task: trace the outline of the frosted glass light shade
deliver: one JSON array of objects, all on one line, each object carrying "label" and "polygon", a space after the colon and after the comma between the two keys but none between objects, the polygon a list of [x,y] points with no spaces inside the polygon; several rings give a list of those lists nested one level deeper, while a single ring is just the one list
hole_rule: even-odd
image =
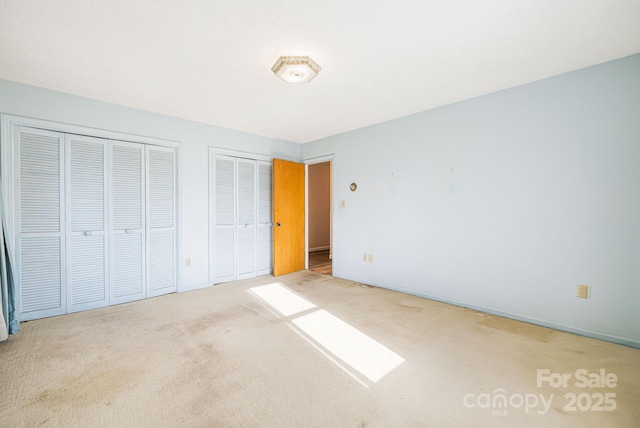
[{"label": "frosted glass light shade", "polygon": [[289,83],[308,83],[321,71],[321,67],[308,56],[281,56],[276,62],[272,68],[272,70],[276,76]]}]

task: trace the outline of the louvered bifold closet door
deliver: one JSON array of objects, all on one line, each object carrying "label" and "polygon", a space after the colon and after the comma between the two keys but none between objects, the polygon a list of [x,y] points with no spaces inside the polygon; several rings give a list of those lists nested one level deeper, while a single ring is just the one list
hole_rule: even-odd
[{"label": "louvered bifold closet door", "polygon": [[117,304],[146,298],[145,276],[145,145],[113,141],[111,152],[111,252],[111,304]]},{"label": "louvered bifold closet door", "polygon": [[106,145],[104,140],[84,136],[66,135],[65,139],[66,153],[66,169],[67,185],[66,202],[68,222],[67,235],[67,273],[68,277],[67,312],[72,312],[106,306],[110,303],[107,287],[107,275],[108,269],[106,261],[107,247],[106,218]]},{"label": "louvered bifold closet door", "polygon": [[148,197],[147,216],[147,298],[176,291],[176,268],[177,264],[176,249],[176,178],[175,149],[169,148],[147,146],[147,193]]},{"label": "louvered bifold closet door", "polygon": [[215,157],[214,170],[214,199],[215,231],[214,235],[215,251],[213,263],[214,267],[214,283],[218,283],[235,280],[236,273],[235,269],[236,253],[235,235],[236,213],[236,171],[234,158],[219,155]]},{"label": "louvered bifold closet door", "polygon": [[257,237],[258,241],[257,246],[257,259],[256,263],[257,275],[264,275],[272,273],[272,248],[273,244],[272,237],[273,232],[272,223],[273,208],[272,207],[272,167],[271,162],[257,161],[258,175],[258,194],[257,198],[258,202],[258,207],[257,211],[258,219]]},{"label": "louvered bifold closet door", "polygon": [[257,224],[256,199],[257,194],[256,187],[256,161],[241,159],[237,159],[237,184],[238,182],[237,198],[237,279],[244,279],[256,276],[256,262]]},{"label": "louvered bifold closet door", "polygon": [[66,312],[66,291],[63,286],[65,277],[64,272],[64,204],[62,180],[64,143],[62,134],[27,128],[18,128],[16,135],[17,139],[16,183],[18,199],[17,206],[17,228],[19,232],[17,247],[17,286],[20,291],[20,307],[22,320],[27,320],[61,314]]}]

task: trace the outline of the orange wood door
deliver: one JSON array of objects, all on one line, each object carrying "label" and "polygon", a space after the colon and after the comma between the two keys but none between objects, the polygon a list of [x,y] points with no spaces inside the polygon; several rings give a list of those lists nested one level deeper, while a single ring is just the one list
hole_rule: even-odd
[{"label": "orange wood door", "polygon": [[305,269],[305,166],[301,164],[277,159],[273,159],[273,201],[274,213],[273,220],[275,224],[273,238],[273,250],[274,276],[277,276]]}]

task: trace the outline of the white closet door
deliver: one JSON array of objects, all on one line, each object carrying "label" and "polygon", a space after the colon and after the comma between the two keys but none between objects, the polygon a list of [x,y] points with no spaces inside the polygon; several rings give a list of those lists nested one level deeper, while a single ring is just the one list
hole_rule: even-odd
[{"label": "white closet door", "polygon": [[256,162],[252,160],[241,159],[237,159],[237,214],[237,279],[244,279],[256,276],[256,261],[257,223],[256,200],[257,195],[256,186]]},{"label": "white closet door", "polygon": [[63,135],[58,133],[26,128],[18,128],[17,137],[16,183],[18,199],[16,218],[18,219],[17,230],[19,231],[17,249],[18,259],[16,269],[18,273],[17,284],[20,291],[20,307],[22,319],[27,320],[61,314],[66,312],[66,291],[62,285],[64,281],[64,208],[62,178],[63,164]]},{"label": "white closet door", "polygon": [[146,298],[145,277],[145,194],[145,147],[140,144],[113,141],[111,152],[111,276],[111,304],[117,304]]},{"label": "white closet door", "polygon": [[66,201],[68,221],[67,236],[67,269],[68,277],[67,312],[72,312],[105,306],[109,304],[106,257],[107,251],[106,212],[107,201],[106,196],[106,145],[104,140],[83,136],[65,135],[66,155],[66,170],[67,186]]},{"label": "white closet door", "polygon": [[214,154],[212,158],[213,197],[215,231],[213,235],[213,257],[212,262],[214,283],[218,283],[268,274],[272,273],[272,167],[271,162]]},{"label": "white closet door", "polygon": [[214,283],[219,283],[236,279],[235,260],[236,249],[235,238],[236,210],[235,196],[236,190],[236,171],[234,158],[218,155],[215,159],[214,168],[215,186],[214,201],[215,209],[215,251],[213,263],[214,267]]},{"label": "white closet door", "polygon": [[257,165],[258,171],[258,206],[257,213],[258,217],[257,250],[257,275],[264,275],[272,273],[272,257],[273,245],[272,236],[273,232],[272,221],[273,212],[272,203],[272,166],[270,162],[258,161]]},{"label": "white closet door", "polygon": [[147,192],[148,198],[147,221],[147,253],[148,257],[147,272],[147,298],[176,291],[176,271],[177,259],[176,254],[175,183],[176,170],[175,165],[175,149],[147,146]]}]

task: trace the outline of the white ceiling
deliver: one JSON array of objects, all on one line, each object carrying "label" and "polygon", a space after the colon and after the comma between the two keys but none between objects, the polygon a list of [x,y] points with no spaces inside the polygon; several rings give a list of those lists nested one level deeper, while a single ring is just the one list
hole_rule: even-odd
[{"label": "white ceiling", "polygon": [[[302,143],[633,54],[640,53],[640,0],[271,0],[0,0],[0,78],[275,138]],[[269,71],[280,55],[310,55],[323,69],[310,84],[286,84]]]}]

